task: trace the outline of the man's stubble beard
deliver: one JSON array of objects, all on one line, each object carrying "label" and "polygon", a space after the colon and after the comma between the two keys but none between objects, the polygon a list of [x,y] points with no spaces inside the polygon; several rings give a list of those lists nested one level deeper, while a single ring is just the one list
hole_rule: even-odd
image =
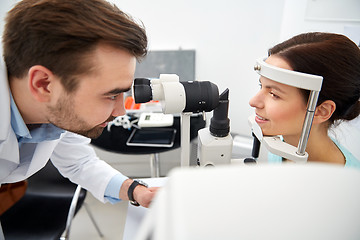
[{"label": "man's stubble beard", "polygon": [[65,95],[67,96],[62,95],[58,100],[54,107],[48,105],[48,121],[52,124],[62,129],[90,138],[94,139],[100,136],[104,129],[104,128],[99,126],[91,127],[83,120],[77,115],[74,109],[73,99],[71,95]]}]

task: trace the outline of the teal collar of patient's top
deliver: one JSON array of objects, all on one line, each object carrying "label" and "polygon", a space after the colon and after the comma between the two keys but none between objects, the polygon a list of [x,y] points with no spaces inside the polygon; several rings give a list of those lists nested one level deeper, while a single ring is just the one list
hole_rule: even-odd
[{"label": "teal collar of patient's top", "polygon": [[13,98],[12,94],[10,92],[11,121],[11,126],[17,138],[19,143],[36,143],[58,139],[59,139],[61,134],[65,132],[65,130],[59,128],[52,124],[42,124],[37,128],[30,131],[26,125],[18,109]]},{"label": "teal collar of patient's top", "polygon": [[[359,168],[360,170],[360,161],[349,151],[337,141],[333,138],[331,138],[332,140],[343,154],[345,158],[345,167],[352,167]],[[269,163],[280,164],[282,163],[282,157],[279,156],[271,153],[269,151],[268,156],[268,161]],[[283,141],[283,138],[282,139]]]}]

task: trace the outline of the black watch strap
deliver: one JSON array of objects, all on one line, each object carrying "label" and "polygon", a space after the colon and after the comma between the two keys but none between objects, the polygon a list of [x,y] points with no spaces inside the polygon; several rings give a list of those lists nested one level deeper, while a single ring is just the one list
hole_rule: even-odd
[{"label": "black watch strap", "polygon": [[135,206],[140,206],[140,205],[134,198],[133,194],[134,190],[138,185],[141,185],[147,187],[149,186],[144,182],[139,180],[134,180],[130,186],[129,185],[128,192],[128,197],[131,204]]}]

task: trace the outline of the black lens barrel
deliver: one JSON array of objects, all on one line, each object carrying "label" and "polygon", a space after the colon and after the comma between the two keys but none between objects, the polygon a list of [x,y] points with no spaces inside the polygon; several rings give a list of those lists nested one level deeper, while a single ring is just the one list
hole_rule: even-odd
[{"label": "black lens barrel", "polygon": [[214,84],[208,81],[188,81],[186,82],[180,82],[184,87],[186,95],[186,104],[185,108],[182,112],[200,112],[204,111],[207,112],[211,111],[216,108],[219,103],[219,96],[218,87]]}]

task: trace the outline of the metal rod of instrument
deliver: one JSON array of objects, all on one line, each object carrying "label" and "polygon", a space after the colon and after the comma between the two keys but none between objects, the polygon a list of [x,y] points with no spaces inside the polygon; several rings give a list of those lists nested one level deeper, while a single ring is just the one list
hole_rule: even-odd
[{"label": "metal rod of instrument", "polygon": [[306,115],[304,120],[302,132],[299,141],[297,150],[296,154],[303,156],[305,153],[307,143],[311,128],[312,123],[316,108],[318,98],[319,94],[319,91],[311,91],[310,94],[307,109]]}]

